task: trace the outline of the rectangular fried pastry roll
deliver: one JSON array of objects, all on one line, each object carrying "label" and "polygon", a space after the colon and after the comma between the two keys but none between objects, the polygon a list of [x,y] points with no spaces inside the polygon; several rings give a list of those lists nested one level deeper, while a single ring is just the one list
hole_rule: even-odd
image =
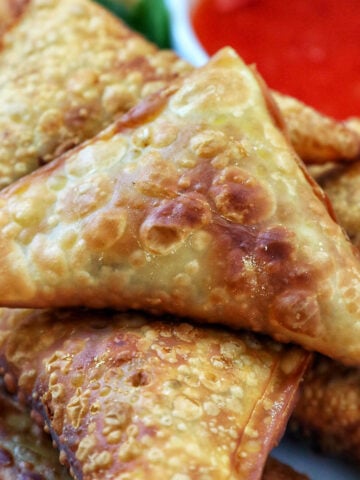
[{"label": "rectangular fried pastry roll", "polygon": [[238,334],[213,328],[201,328],[185,323],[152,319],[139,314],[120,314],[98,311],[29,311],[3,309],[0,321],[0,363],[7,389],[29,405],[44,421],[60,451],[60,460],[68,466],[74,478],[85,480],[105,478],[122,480],[196,478],[255,480],[260,478],[270,449],[279,441],[293,407],[299,384],[312,355],[297,347],[280,345],[270,340],[247,333]]},{"label": "rectangular fried pastry roll", "polygon": [[305,437],[317,448],[329,454],[343,457],[360,464],[360,369],[347,367],[322,356],[318,356],[313,366],[305,377],[301,390],[301,394],[290,423],[290,430]]},{"label": "rectangular fried pastry roll", "polygon": [[190,68],[173,53],[168,51],[161,51],[96,4],[87,0],[10,1],[0,0],[0,34],[2,27],[1,13],[3,8],[4,28],[11,23],[22,7],[22,14],[17,24],[4,35],[0,50],[0,187],[4,186],[94,135],[112,122],[115,117],[127,111],[141,98],[156,90]]},{"label": "rectangular fried pastry roll", "polygon": [[231,49],[224,49],[206,66],[146,100],[97,137],[5,189],[0,193],[0,304],[9,307],[53,307],[80,306],[123,309],[143,309],[159,313],[171,313],[208,322],[222,323],[237,328],[247,328],[269,334],[282,341],[289,341],[353,364],[360,364],[360,277],[359,262],[348,239],[329,213],[318,188],[310,179],[279,128],[266,92],[253,73]]}]

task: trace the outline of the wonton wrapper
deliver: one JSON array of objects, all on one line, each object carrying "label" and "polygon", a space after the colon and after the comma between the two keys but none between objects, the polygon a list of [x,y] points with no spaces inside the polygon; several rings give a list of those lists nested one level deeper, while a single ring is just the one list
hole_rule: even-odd
[{"label": "wonton wrapper", "polygon": [[320,190],[308,178],[279,128],[256,78],[231,49],[224,49],[205,67],[194,72],[184,80],[149,99],[96,138],[2,191],[0,195],[0,301],[2,306],[33,307],[77,306],[145,309],[159,313],[167,312],[200,320],[269,333],[278,340],[294,342],[349,363],[360,364],[360,278],[359,263],[348,240],[329,214],[322,200]]},{"label": "wonton wrapper", "polygon": [[35,311],[3,310],[0,322],[0,365],[3,369],[5,385],[11,393],[15,393],[42,417],[59,449],[61,461],[69,464],[75,478],[88,479],[115,478],[119,480],[152,479],[201,478],[200,472],[205,478],[251,480],[259,479],[269,451],[279,441],[293,407],[299,383],[312,355],[296,347],[280,345],[262,337],[258,339],[250,333],[236,334],[216,329],[194,327],[187,323],[154,320],[138,314],[116,314],[97,311]]},{"label": "wonton wrapper", "polygon": [[[126,112],[141,98],[158,89],[191,68],[170,51],[160,51],[99,6],[86,0],[30,0],[18,24],[5,35],[0,53],[0,188],[8,184],[72,147],[93,136],[112,122],[116,115]],[[12,6],[24,3],[17,0]],[[4,9],[8,3],[0,2]],[[9,22],[13,19],[9,11]]]},{"label": "wonton wrapper", "polygon": [[291,420],[291,429],[311,440],[314,445],[328,454],[345,457],[360,464],[360,370],[356,368],[349,368],[323,357],[319,356],[310,371],[306,376],[302,387],[300,399],[297,404]]}]

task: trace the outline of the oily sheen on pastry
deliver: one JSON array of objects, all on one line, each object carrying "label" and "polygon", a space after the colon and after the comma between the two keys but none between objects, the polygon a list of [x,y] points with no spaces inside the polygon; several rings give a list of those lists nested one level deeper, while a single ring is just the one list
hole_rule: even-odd
[{"label": "oily sheen on pastry", "polygon": [[224,49],[206,66],[145,101],[97,137],[5,189],[0,193],[0,304],[9,307],[56,307],[75,306],[143,309],[159,313],[167,312],[199,320],[269,333],[279,340],[293,342],[349,363],[360,364],[360,277],[359,262],[350,243],[329,213],[320,190],[310,179],[281,131],[265,89],[253,73],[231,49]]},{"label": "oily sheen on pastry", "polygon": [[[190,68],[172,52],[159,50],[95,3],[87,0],[20,0],[10,1],[0,0],[0,27],[11,25],[16,14],[20,16],[14,26],[5,33],[0,44],[0,187],[4,186],[99,132],[103,128],[111,123],[115,117],[127,111],[141,98],[158,89]],[[1,22],[2,8],[4,17]]]},{"label": "oily sheen on pastry", "polygon": [[319,112],[313,108],[294,98],[277,92],[272,92],[285,120],[289,135],[294,148],[305,163],[314,164],[323,164],[327,162],[347,163],[360,158],[360,130],[354,127],[355,121],[344,122],[338,121]]},{"label": "oily sheen on pastry", "polygon": [[348,367],[319,355],[306,376],[302,385],[300,398],[293,413],[290,425],[290,429],[309,440],[312,445],[330,455],[341,456],[360,465],[360,369]]},{"label": "oily sheen on pastry", "polygon": [[[154,92],[193,68],[178,58],[173,52],[161,51],[96,4],[88,0],[0,0],[0,33],[3,37],[0,46],[0,189],[96,134],[150,93]],[[286,123],[290,139],[305,161],[318,162],[359,157],[360,135],[343,124],[326,118],[295,99],[275,94]]]},{"label": "oily sheen on pastry", "polygon": [[[0,406],[1,410],[0,425],[0,480],[48,480],[69,480],[70,478],[66,468],[60,464],[57,450],[52,447],[51,436],[42,431],[43,420],[34,410],[32,416],[36,418],[36,422],[31,418],[30,411],[24,406],[1,390],[0,395]],[[270,456],[266,462],[265,468],[261,480],[304,480],[308,478]]]},{"label": "oily sheen on pastry", "polygon": [[71,480],[65,468],[59,463],[57,451],[52,447],[50,437],[42,431],[41,426],[37,425],[31,418],[28,410],[20,405],[1,390],[0,395],[0,480]]},{"label": "oily sheen on pastry", "polygon": [[329,170],[319,175],[314,175],[317,180],[328,196],[330,200],[338,221],[345,230],[349,236],[354,245],[358,248],[360,247],[360,162],[355,162],[349,165],[332,165]]},{"label": "oily sheen on pastry", "polygon": [[214,328],[198,327],[173,319],[157,319],[138,314],[91,311],[31,311],[3,309],[0,320],[0,362],[6,386],[10,393],[15,394],[42,418],[60,451],[60,460],[68,466],[74,478],[86,480],[94,479],[140,480],[214,478],[219,479],[254,480],[260,478],[270,449],[278,442],[294,405],[299,383],[312,355],[299,348],[281,345],[265,338],[248,333],[237,334]]}]

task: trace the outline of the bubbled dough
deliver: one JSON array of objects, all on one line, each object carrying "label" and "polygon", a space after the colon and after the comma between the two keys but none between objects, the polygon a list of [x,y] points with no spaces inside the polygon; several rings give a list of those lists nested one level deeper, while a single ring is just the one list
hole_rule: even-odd
[{"label": "bubbled dough", "polygon": [[115,117],[127,111],[142,98],[158,89],[191,68],[169,51],[159,51],[156,47],[128,28],[120,21],[94,3],[86,0],[16,0],[11,7],[16,14],[15,3],[24,10],[20,21],[3,36],[0,58],[0,103],[0,189],[20,177],[85,140],[92,137],[113,121]]},{"label": "bubbled dough", "polygon": [[226,331],[196,327],[175,319],[158,320],[138,314],[123,314],[83,311],[3,311],[0,320],[0,356],[6,365],[6,385],[42,415],[60,450],[60,460],[68,463],[77,477],[89,480],[101,478],[116,478],[120,480],[215,478],[221,480],[258,478],[271,449],[281,436],[292,408],[298,386],[311,355],[299,348],[283,346],[247,333],[238,335]]},{"label": "bubbled dough", "polygon": [[145,101],[100,135],[41,170],[9,187],[0,197],[1,302],[5,306],[25,306],[38,307],[83,305],[91,307],[140,308],[159,313],[166,312],[268,333],[283,341],[291,341],[348,362],[359,364],[360,338],[360,277],[358,261],[341,229],[330,217],[319,191],[308,178],[273,116],[267,93],[254,75],[230,49],[224,49],[205,67]]}]

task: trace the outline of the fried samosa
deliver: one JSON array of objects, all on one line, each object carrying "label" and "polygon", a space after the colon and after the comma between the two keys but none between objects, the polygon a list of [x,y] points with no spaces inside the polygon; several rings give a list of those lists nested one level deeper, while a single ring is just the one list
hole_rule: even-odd
[{"label": "fried samosa", "polygon": [[353,127],[354,122],[341,122],[324,115],[294,98],[277,92],[273,92],[276,101],[284,117],[291,141],[295,149],[305,163],[316,164],[323,164],[327,162],[343,162],[353,161],[360,158],[360,131]]},{"label": "fried samosa", "polygon": [[[304,381],[301,396],[293,415],[291,422],[291,430],[306,437],[316,447],[329,454],[344,457],[360,464],[360,369],[346,367],[325,357],[319,356]],[[316,177],[329,196],[340,224],[345,228],[356,247],[360,248],[360,163],[356,163],[347,167],[331,166],[330,170]]]},{"label": "fried samosa", "polygon": [[356,162],[346,166],[341,166],[331,165],[327,171],[318,173],[311,172],[328,196],[330,200],[338,221],[346,231],[354,245],[358,248],[360,247],[360,162]]},{"label": "fried samosa", "polygon": [[301,394],[290,423],[290,430],[305,437],[316,447],[329,454],[343,457],[360,464],[360,369],[347,367],[322,356],[318,356],[315,363],[306,376],[301,390]]},{"label": "fried samosa", "polygon": [[0,47],[1,49],[2,37],[5,32],[13,26],[19,19],[24,11],[26,6],[30,0],[0,0]]},{"label": "fried samosa", "polygon": [[[97,5],[87,0],[48,0],[44,2],[32,0],[0,0],[0,34],[18,19],[17,24],[4,36],[0,56],[0,181],[0,189],[58,156],[63,152],[92,137],[145,96],[193,68],[181,60],[173,53],[166,51],[158,51],[156,47],[128,28],[120,21]],[[290,136],[295,146],[306,160],[319,162],[330,157],[351,158],[359,155],[360,136],[343,126],[325,119],[302,104],[292,99],[276,94],[287,124]]]},{"label": "fried samosa", "polygon": [[[31,420],[29,412],[7,395],[0,393],[0,407],[1,411],[0,424],[0,480],[71,480],[65,468],[59,462],[58,455],[51,443],[51,437],[43,432],[38,424]],[[269,457],[261,480],[306,480],[306,477],[296,472],[291,468],[273,458]]]},{"label": "fried samosa", "polygon": [[71,480],[65,468],[60,465],[57,452],[52,446],[50,439],[35,422],[32,421],[28,411],[3,393],[0,391],[0,409],[1,413],[0,422],[0,480]]},{"label": "fried samosa", "polygon": [[120,480],[143,479],[205,478],[251,480],[259,479],[269,452],[279,440],[293,407],[299,384],[312,355],[297,347],[280,345],[270,340],[247,333],[237,334],[214,328],[202,328],[178,321],[152,319],[139,314],[92,311],[31,311],[4,309],[0,321],[0,363],[7,389],[42,417],[59,449],[61,461],[70,467],[73,476],[78,479],[116,478]]},{"label": "fried samosa", "polygon": [[279,340],[292,342],[353,364],[360,364],[360,268],[351,244],[329,214],[318,187],[310,181],[297,157],[279,128],[266,92],[252,72],[231,49],[223,49],[208,65],[146,100],[97,137],[5,189],[0,193],[0,305],[6,307],[59,307],[82,306],[94,308],[143,309],[158,313],[170,313],[189,318],[267,333]]},{"label": "fried samosa", "polygon": [[[95,3],[85,0],[49,0],[45,2],[30,0],[23,7],[23,13],[16,26],[4,35],[0,55],[0,187],[4,186],[99,132],[105,126],[109,125],[115,117],[127,111],[141,99],[191,68],[172,52],[159,50]],[[19,0],[9,4],[13,10],[16,4],[26,3]],[[8,12],[8,23],[14,17]]]}]

